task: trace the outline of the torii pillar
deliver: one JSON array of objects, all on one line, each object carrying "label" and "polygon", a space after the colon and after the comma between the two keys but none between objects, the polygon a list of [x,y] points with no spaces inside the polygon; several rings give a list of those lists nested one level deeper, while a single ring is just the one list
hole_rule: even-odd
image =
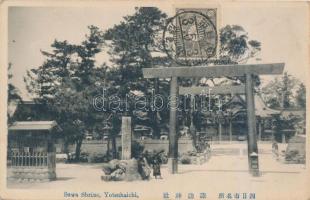
[{"label": "torii pillar", "polygon": [[[252,174],[256,176],[259,175],[258,156],[258,152],[256,132],[256,123],[255,108],[254,93],[253,80],[253,75],[251,74],[247,74],[245,75],[246,79],[246,94],[247,114],[248,134],[248,140],[247,138],[248,146],[248,155],[249,169]],[[257,155],[257,158],[253,157],[253,155]],[[256,159],[255,161],[253,160]]]},{"label": "torii pillar", "polygon": [[178,161],[178,146],[177,125],[177,108],[178,102],[177,104],[179,94],[178,87],[178,82],[177,84],[178,79],[177,77],[173,77],[171,78],[170,87],[170,111],[169,132],[169,142],[168,167],[169,171],[173,174],[177,173],[178,169],[177,167]]}]

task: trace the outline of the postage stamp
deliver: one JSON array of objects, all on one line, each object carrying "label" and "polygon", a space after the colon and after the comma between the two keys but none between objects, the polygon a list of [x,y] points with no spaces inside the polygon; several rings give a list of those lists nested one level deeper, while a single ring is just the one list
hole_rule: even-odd
[{"label": "postage stamp", "polygon": [[[201,12],[195,11],[183,11],[178,13],[173,17],[167,21],[167,24],[164,31],[163,40],[163,45],[168,56],[172,59],[178,64],[183,65],[198,65],[204,63],[204,61],[210,58],[215,56],[216,52],[217,44],[217,32],[216,27],[209,17]],[[212,10],[211,13],[216,11]]]}]

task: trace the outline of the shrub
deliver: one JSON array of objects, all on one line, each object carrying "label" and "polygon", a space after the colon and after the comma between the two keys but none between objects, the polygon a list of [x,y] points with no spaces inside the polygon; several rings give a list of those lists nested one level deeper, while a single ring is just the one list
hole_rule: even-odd
[{"label": "shrub", "polygon": [[88,159],[87,158],[89,154],[85,152],[81,152],[79,160],[76,159],[76,156],[74,152],[73,153],[69,153],[68,156],[68,160],[67,158],[66,163],[71,163],[84,162],[88,162]]},{"label": "shrub", "polygon": [[301,155],[299,151],[297,150],[292,150],[288,152],[287,152],[285,156],[285,160],[290,163],[297,163],[301,164],[305,163],[305,155]]},{"label": "shrub", "polygon": [[166,153],[162,153],[161,155],[160,153],[160,162],[163,164],[167,164],[168,162],[168,155]]},{"label": "shrub", "polygon": [[192,156],[197,156],[197,152],[195,151],[189,151],[188,150],[187,155]]},{"label": "shrub", "polygon": [[141,155],[142,157],[143,149],[144,151],[144,146],[138,142],[137,141],[133,141],[131,148],[132,153],[132,157],[136,159],[138,159]]},{"label": "shrub", "polygon": [[66,154],[56,154],[56,160],[57,164],[59,162],[67,162],[68,158],[68,155]]},{"label": "shrub", "polygon": [[185,155],[181,156],[180,160],[181,164],[191,164],[191,160],[189,156]]},{"label": "shrub", "polygon": [[88,162],[88,159],[89,153],[85,152],[82,152],[80,155],[79,161],[78,159],[77,162]]},{"label": "shrub", "polygon": [[145,156],[149,164],[153,164],[153,162],[155,159],[161,163],[159,164],[167,164],[168,160],[168,156],[166,152],[163,150],[154,150],[151,152],[145,151],[143,155],[144,155],[144,158]]},{"label": "shrub", "polygon": [[107,162],[107,157],[103,154],[97,153],[94,153],[90,154],[87,158],[88,162],[91,163],[98,163]]}]

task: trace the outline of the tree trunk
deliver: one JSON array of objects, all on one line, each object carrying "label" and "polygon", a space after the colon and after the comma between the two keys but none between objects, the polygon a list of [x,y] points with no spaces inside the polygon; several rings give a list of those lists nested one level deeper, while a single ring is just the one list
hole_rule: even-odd
[{"label": "tree trunk", "polygon": [[82,139],[78,139],[76,143],[76,147],[75,152],[76,157],[75,158],[77,162],[80,158],[81,148],[83,139],[82,141]]},{"label": "tree trunk", "polygon": [[[159,123],[157,119],[157,112],[158,112],[157,110],[153,110],[152,115],[153,132],[153,136],[157,137],[155,138],[160,138],[160,134]],[[158,94],[159,94],[159,79],[157,78],[155,79],[154,80],[154,91],[155,95]],[[155,101],[154,104],[156,103]]]},{"label": "tree trunk", "polygon": [[193,132],[190,132],[192,137],[192,144],[196,151],[198,151],[197,143],[197,139],[196,132],[194,129]]},{"label": "tree trunk", "polygon": [[64,144],[64,153],[68,155],[69,153],[69,146],[68,148],[69,144],[68,141],[65,141]]},{"label": "tree trunk", "polygon": [[157,118],[157,111],[153,111],[151,114],[151,118],[152,122],[151,121],[152,125],[151,126],[153,130],[153,137],[158,138],[160,138],[160,133],[159,124]]},{"label": "tree trunk", "polygon": [[117,155],[116,142],[116,138],[114,135],[112,138],[112,155],[113,159],[117,159]]},{"label": "tree trunk", "polygon": [[109,159],[110,159],[110,140],[111,140],[109,135],[109,138],[107,140],[107,149],[106,154]]}]

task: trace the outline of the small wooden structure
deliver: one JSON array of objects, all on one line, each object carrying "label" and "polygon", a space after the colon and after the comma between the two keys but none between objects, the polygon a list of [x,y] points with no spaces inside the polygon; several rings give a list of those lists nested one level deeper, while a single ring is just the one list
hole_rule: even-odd
[{"label": "small wooden structure", "polygon": [[53,135],[58,128],[56,121],[17,121],[12,124],[9,128],[8,143],[8,178],[10,179],[22,181],[50,181],[56,179],[56,153],[54,145],[54,139]]}]

